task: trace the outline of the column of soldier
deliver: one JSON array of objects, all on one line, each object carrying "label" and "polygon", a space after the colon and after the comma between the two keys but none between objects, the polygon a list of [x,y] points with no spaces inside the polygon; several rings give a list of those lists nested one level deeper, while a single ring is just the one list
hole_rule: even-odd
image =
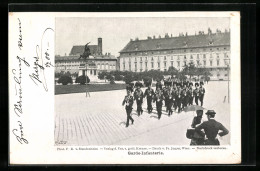
[{"label": "column of soldier", "polygon": [[169,118],[173,114],[173,110],[179,113],[185,109],[188,105],[193,105],[193,100],[195,99],[196,106],[197,105],[201,104],[199,105],[203,106],[203,101],[205,92],[205,88],[203,86],[203,82],[195,83],[195,90],[192,82],[180,82],[168,81],[164,80],[164,87],[162,87],[161,81],[157,81],[156,86],[156,90],[154,91],[151,86],[151,82],[147,82],[146,85],[147,88],[144,93],[140,88],[144,85],[140,82],[136,82],[135,84],[131,83],[126,87],[127,91],[127,94],[124,99],[122,105],[125,105],[127,115],[127,119],[126,126],[127,128],[129,124],[130,119],[133,125],[134,121],[131,115],[132,110],[134,101],[136,101],[137,107],[137,114],[138,116],[142,115],[143,111],[142,106],[144,97],[147,99],[147,108],[149,115],[153,110],[152,103],[156,103],[156,108],[159,121],[162,115],[162,111],[163,101],[166,108],[166,113],[167,111]]}]

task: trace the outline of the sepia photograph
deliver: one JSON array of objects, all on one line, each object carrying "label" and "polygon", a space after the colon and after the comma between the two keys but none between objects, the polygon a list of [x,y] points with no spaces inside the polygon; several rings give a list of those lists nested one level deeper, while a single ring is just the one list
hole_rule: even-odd
[{"label": "sepia photograph", "polygon": [[230,110],[230,86],[232,82],[231,71],[231,61],[239,60],[239,56],[233,56],[231,52],[231,36],[230,17],[141,17],[55,17],[55,48],[54,85],[54,137],[55,146],[163,146],[167,145],[176,146],[221,146],[231,145],[230,137],[232,136]]}]

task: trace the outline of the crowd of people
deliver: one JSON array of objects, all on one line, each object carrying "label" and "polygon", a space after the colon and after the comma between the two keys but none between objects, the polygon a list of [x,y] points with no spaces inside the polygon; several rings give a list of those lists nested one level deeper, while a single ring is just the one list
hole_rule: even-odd
[{"label": "crowd of people", "polygon": [[[194,100],[196,105],[203,106],[203,102],[205,93],[205,89],[203,86],[203,82],[196,82],[194,87],[192,82],[185,81],[185,82],[165,80],[164,83],[164,88],[160,81],[157,81],[155,91],[152,87],[152,82],[146,82],[145,85],[147,87],[144,92],[142,91],[143,83],[139,82],[129,84],[126,88],[127,94],[124,99],[122,105],[125,106],[127,117],[126,127],[129,127],[129,122],[134,123],[134,120],[131,115],[133,107],[134,101],[136,101],[137,108],[137,113],[138,117],[143,114],[143,110],[142,105],[145,97],[147,101],[147,108],[148,114],[152,113],[153,109],[153,103],[156,103],[156,109],[159,121],[162,115],[162,108],[164,103],[167,113],[169,117],[175,112],[179,113],[189,106],[194,104],[193,103]],[[197,116],[193,120],[191,126],[193,129],[191,134],[186,137],[191,139],[191,145],[219,145],[219,142],[216,138],[219,130],[223,130],[218,134],[221,136],[228,134],[228,130],[220,123],[214,120],[215,114],[216,114],[213,110],[209,110],[206,114],[209,121],[201,123],[201,119],[203,114],[203,110],[197,110]],[[206,136],[209,139],[205,139],[205,134]],[[204,132],[201,131],[203,128]]]},{"label": "crowd of people", "polygon": [[140,88],[144,86],[141,82],[137,82],[134,84],[130,84],[126,87],[127,91],[127,95],[124,100],[123,105],[126,104],[126,108],[130,113],[130,107],[132,110],[133,102],[136,101],[137,109],[137,113],[139,117],[143,112],[142,106],[144,97],[147,101],[147,110],[149,114],[153,111],[152,103],[156,103],[156,108],[158,116],[158,119],[160,119],[162,114],[162,107],[164,102],[168,116],[172,116],[174,110],[179,113],[186,107],[193,104],[193,100],[196,103],[194,104],[203,106],[203,101],[205,93],[205,89],[203,86],[203,82],[195,83],[195,89],[192,82],[184,82],[164,81],[164,87],[162,86],[161,81],[157,81],[156,86],[156,90],[153,90],[151,82],[147,82],[146,85],[147,88],[144,93]]}]

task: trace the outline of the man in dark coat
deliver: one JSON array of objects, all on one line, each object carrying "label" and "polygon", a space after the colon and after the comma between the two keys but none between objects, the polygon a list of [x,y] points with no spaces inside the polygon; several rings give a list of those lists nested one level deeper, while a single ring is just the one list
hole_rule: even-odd
[{"label": "man in dark coat", "polygon": [[162,87],[158,86],[155,92],[154,98],[154,102],[156,102],[156,107],[158,115],[158,119],[162,118],[161,117],[162,111],[162,102],[164,99],[163,93],[161,88]]},{"label": "man in dark coat", "polygon": [[205,93],[205,88],[203,87],[204,83],[202,82],[200,82],[199,93],[199,101],[201,102],[201,106],[203,106],[204,95]]},{"label": "man in dark coat", "polygon": [[195,83],[195,88],[193,92],[193,93],[195,100],[196,105],[198,105],[198,101],[200,93],[199,92],[199,84],[197,83]]},{"label": "man in dark coat", "polygon": [[176,105],[178,109],[178,113],[182,112],[181,111],[181,100],[182,90],[179,83],[177,83],[177,89],[175,95]]},{"label": "man in dark coat", "polygon": [[127,113],[127,118],[126,127],[130,126],[129,125],[129,120],[131,120],[132,124],[134,123],[134,119],[131,116],[131,114],[133,107],[132,108],[134,101],[133,96],[131,94],[132,89],[131,86],[128,86],[127,89],[127,94],[124,99],[122,105],[124,106],[125,104],[126,115]]},{"label": "man in dark coat", "polygon": [[145,90],[144,97],[145,98],[147,98],[147,108],[149,115],[151,113],[153,109],[152,106],[152,101],[154,94],[155,94],[153,89],[151,87],[151,82],[149,82],[145,85],[149,87]]},{"label": "man in dark coat", "polygon": [[142,84],[141,82],[136,82],[135,86],[136,88],[135,92],[134,93],[134,98],[136,101],[137,107],[137,111],[139,117],[143,112],[142,106],[143,100],[143,91],[141,90]]},{"label": "man in dark coat", "polygon": [[[206,114],[207,115],[208,121],[206,121],[201,124],[195,128],[195,132],[196,130],[200,135],[201,133],[200,131],[203,129],[206,135],[207,139],[205,141],[205,145],[220,145],[218,138],[217,140],[217,135],[222,136],[220,137],[227,135],[229,132],[222,124],[218,122],[214,119],[216,112],[213,110],[208,110]],[[222,132],[219,132],[220,131]]]},{"label": "man in dark coat", "polygon": [[187,94],[189,98],[188,105],[193,105],[193,97],[194,99],[193,92],[193,86],[192,88],[193,84],[192,82],[189,83],[189,87],[187,93]]}]

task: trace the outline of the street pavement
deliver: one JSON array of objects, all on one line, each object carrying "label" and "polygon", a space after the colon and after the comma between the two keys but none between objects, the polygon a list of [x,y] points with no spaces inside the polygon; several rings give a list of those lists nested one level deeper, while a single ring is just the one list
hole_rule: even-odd
[{"label": "street pavement", "polygon": [[[189,145],[190,140],[186,138],[186,130],[190,127],[193,117],[197,114],[194,112],[188,112],[174,113],[169,117],[168,117],[164,106],[162,118],[158,121],[155,104],[154,102],[153,106],[154,109],[152,114],[148,114],[146,107],[146,99],[144,99],[143,107],[144,111],[142,115],[138,118],[136,111],[136,103],[134,103],[134,108],[132,114],[134,121],[133,125],[130,124],[128,128],[125,127],[126,119],[126,114],[124,106],[122,106],[122,102],[126,93],[126,90],[116,90],[112,91],[94,92],[90,93],[91,97],[86,97],[86,93],[80,93],[60,95],[55,95],[55,145],[75,145],[79,146],[100,145]],[[227,82],[221,81],[223,82],[210,82],[204,86],[206,90],[203,107],[207,109],[212,109],[216,111],[216,120],[220,122],[230,131],[230,108],[227,102],[228,87]],[[229,144],[231,132],[220,140],[221,145]],[[202,120],[207,120],[205,114]]]}]

